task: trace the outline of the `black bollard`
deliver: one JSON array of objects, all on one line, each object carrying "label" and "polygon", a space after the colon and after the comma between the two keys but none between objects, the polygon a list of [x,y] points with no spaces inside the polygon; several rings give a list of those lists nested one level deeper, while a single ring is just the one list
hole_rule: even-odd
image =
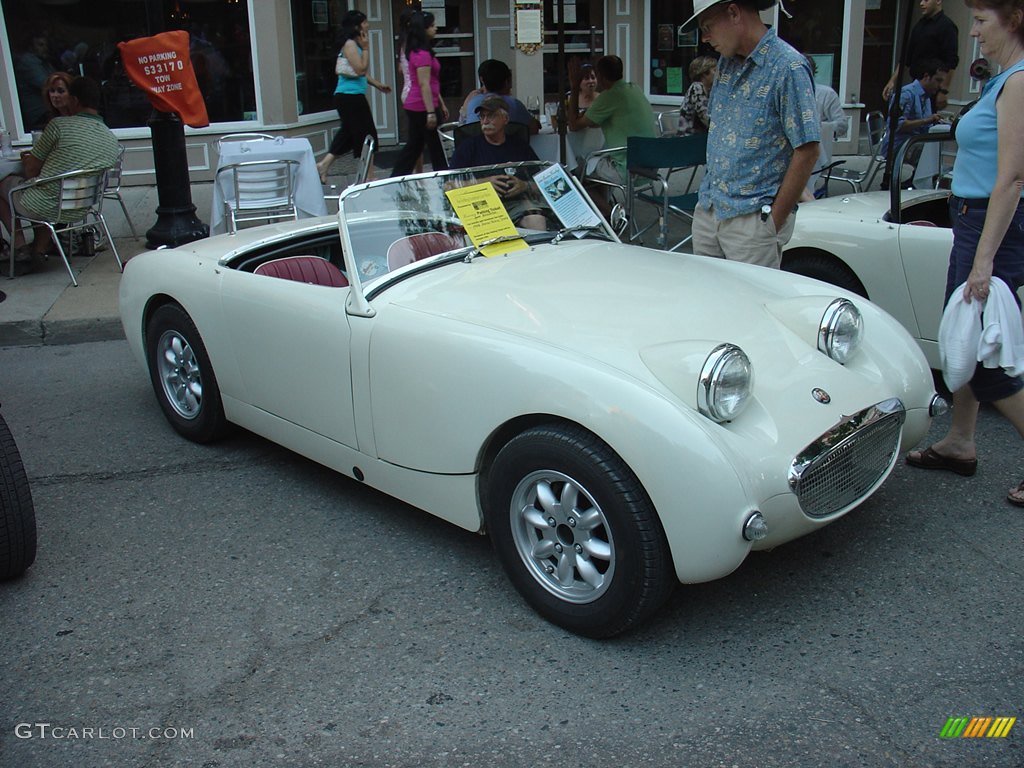
[{"label": "black bollard", "polygon": [[146,234],[146,246],[151,249],[167,246],[174,247],[209,236],[209,227],[195,216],[196,208],[192,202],[183,124],[178,114],[155,110],[148,123],[151,133],[158,195],[157,222]]}]

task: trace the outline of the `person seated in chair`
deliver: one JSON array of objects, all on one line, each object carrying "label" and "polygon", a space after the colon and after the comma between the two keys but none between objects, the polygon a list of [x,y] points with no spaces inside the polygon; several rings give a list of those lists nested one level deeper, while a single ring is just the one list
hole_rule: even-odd
[{"label": "person seated in chair", "polygon": [[[894,143],[894,154],[913,135],[927,133],[932,126],[943,121],[942,116],[933,112],[931,101],[942,87],[947,71],[944,65],[937,59],[922,59],[911,65],[912,82],[906,85],[900,90],[898,103],[894,100],[890,105],[890,109],[898,109],[898,119]],[[921,145],[909,151],[906,160],[915,168],[919,158]],[[880,155],[888,157],[890,138],[887,130],[880,149]],[[890,182],[888,168],[882,182],[881,189],[888,189]]]},{"label": "person seated in chair", "polygon": [[[469,168],[507,163],[538,160],[537,155],[527,143],[506,135],[506,128],[509,122],[509,112],[503,97],[493,95],[485,98],[475,110],[481,122],[481,135],[464,138],[456,148],[449,165],[451,169]],[[543,206],[530,196],[530,185],[525,181],[509,175],[494,175],[489,179],[504,202],[514,222],[526,228],[547,230],[547,220],[538,209]]]},{"label": "person seated in chair", "polygon": [[[641,88],[623,79],[624,70],[622,61],[618,56],[606,55],[599,59],[595,66],[600,93],[588,110],[580,116],[578,108],[579,90],[576,84],[570,94],[570,107],[566,114],[569,131],[577,131],[592,127],[600,127],[604,134],[604,148],[624,147],[629,136],[654,138],[656,134],[653,110]],[[626,181],[626,160],[624,151],[602,158],[597,168],[589,171],[587,176],[625,187]],[[605,218],[609,218],[612,205],[607,196],[608,184],[588,183],[588,190]],[[575,61],[570,64],[570,83],[578,83],[578,65]]]},{"label": "person seated in chair", "polygon": [[[119,143],[98,113],[100,98],[100,86],[91,78],[79,77],[73,80],[69,88],[70,116],[53,118],[48,124],[41,137],[22,158],[25,179],[10,175],[0,183],[0,220],[9,227],[11,218],[8,194],[11,188],[28,179],[53,176],[77,170],[110,169],[117,161]],[[50,183],[25,191],[16,204],[21,212],[33,218],[54,221],[58,217],[59,183]],[[19,250],[16,260],[22,273],[32,270],[33,260],[44,258],[50,243],[48,232],[43,226],[37,226],[31,248],[27,247],[21,229],[14,237],[13,247]]]},{"label": "person seated in chair", "polygon": [[489,59],[482,62],[478,68],[478,74],[481,88],[470,91],[460,109],[459,122],[463,124],[478,122],[479,118],[476,108],[489,96],[500,96],[506,103],[510,122],[525,124],[532,135],[538,132],[540,124],[529,112],[526,106],[519,100],[511,95],[512,83],[512,73],[508,65],[498,59]]}]

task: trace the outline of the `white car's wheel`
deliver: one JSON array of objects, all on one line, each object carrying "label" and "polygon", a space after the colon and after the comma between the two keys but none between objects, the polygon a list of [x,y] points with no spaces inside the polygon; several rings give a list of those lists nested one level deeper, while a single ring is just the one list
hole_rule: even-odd
[{"label": "white car's wheel", "polygon": [[819,251],[807,251],[802,249],[786,255],[782,265],[783,270],[822,281],[857,294],[864,297],[869,298],[863,285],[854,272],[845,264],[835,256]]},{"label": "white car's wheel", "polygon": [[10,579],[22,574],[35,560],[37,537],[33,503],[28,480],[21,458],[13,437],[4,419],[0,416],[0,580]]},{"label": "white car's wheel", "polygon": [[147,329],[147,352],[151,381],[162,410],[174,429],[188,439],[201,443],[209,442],[223,435],[227,425],[215,375],[199,333],[190,317],[178,305],[168,304],[157,309],[150,320]]},{"label": "white car's wheel", "polygon": [[531,429],[515,437],[498,454],[489,473],[486,505],[487,529],[505,570],[520,593],[546,619],[573,632],[592,637],[608,637],[619,633],[651,616],[670,594],[676,582],[666,539],[656,513],[637,478],[609,446],[579,427],[551,425]]}]

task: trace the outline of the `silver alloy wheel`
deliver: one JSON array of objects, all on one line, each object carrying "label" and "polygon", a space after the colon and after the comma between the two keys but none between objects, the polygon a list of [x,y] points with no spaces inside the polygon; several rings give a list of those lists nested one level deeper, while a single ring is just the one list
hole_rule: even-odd
[{"label": "silver alloy wheel", "polygon": [[185,419],[192,420],[199,416],[202,404],[202,378],[200,366],[192,349],[186,338],[176,331],[168,330],[161,335],[157,347],[158,375],[167,401],[178,415]]},{"label": "silver alloy wheel", "polygon": [[510,515],[512,535],[517,552],[536,581],[559,599],[578,604],[589,603],[601,597],[611,584],[615,568],[615,551],[610,526],[600,507],[582,485],[563,473],[552,470],[541,470],[530,473],[519,482],[511,496]]}]

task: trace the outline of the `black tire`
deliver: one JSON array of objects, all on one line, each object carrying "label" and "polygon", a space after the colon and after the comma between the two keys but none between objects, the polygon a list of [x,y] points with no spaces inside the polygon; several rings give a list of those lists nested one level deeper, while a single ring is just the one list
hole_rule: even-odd
[{"label": "black tire", "polygon": [[783,270],[822,281],[857,294],[865,298],[869,298],[865,288],[854,272],[845,264],[835,256],[819,252],[810,252],[790,255],[782,266]]},{"label": "black tire", "polygon": [[34,508],[29,483],[21,458],[13,437],[4,419],[0,416],[0,582],[19,576],[33,564],[36,554],[37,538]]},{"label": "black tire", "polygon": [[[636,476],[609,446],[585,430],[576,426],[544,425],[519,434],[500,450],[489,472],[484,508],[488,532],[500,561],[513,584],[530,605],[547,620],[574,633],[595,638],[612,637],[651,617],[671,594],[676,582],[666,538],[654,508]],[[573,501],[566,509],[559,503],[549,503],[541,515],[537,491],[552,493],[551,501]]]},{"label": "black tire", "polygon": [[182,308],[173,304],[167,304],[157,309],[149,321],[146,334],[148,367],[156,397],[166,417],[176,431],[188,439],[198,443],[211,442],[223,436],[228,428],[215,374],[201,337],[192,320]]}]

